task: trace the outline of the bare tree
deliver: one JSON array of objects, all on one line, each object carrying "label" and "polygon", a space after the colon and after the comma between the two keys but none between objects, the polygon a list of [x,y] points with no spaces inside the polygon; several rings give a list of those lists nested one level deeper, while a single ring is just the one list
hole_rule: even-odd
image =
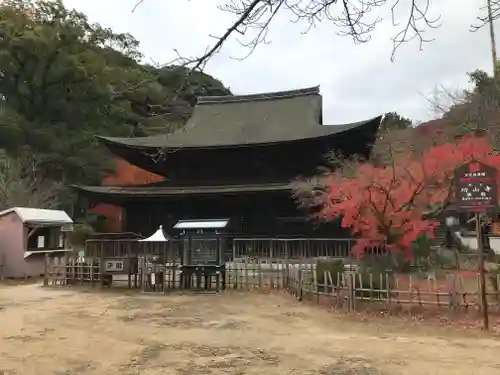
[{"label": "bare tree", "polygon": [[[229,0],[218,8],[234,16],[234,20],[220,36],[212,36],[215,42],[208,46],[203,54],[192,57],[183,56],[179,51],[174,50],[178,57],[164,65],[187,67],[184,80],[176,91],[173,100],[175,104],[179,99],[179,94],[188,84],[188,79],[191,74],[196,71],[202,72],[212,57],[218,53],[228,40],[235,36],[240,44],[246,51],[245,55],[236,59],[246,59],[259,45],[268,43],[267,38],[270,26],[280,13],[288,13],[291,22],[305,25],[305,34],[321,22],[331,22],[337,27],[339,35],[351,37],[355,43],[365,43],[369,41],[372,33],[383,18],[374,13],[379,10],[386,10],[396,31],[392,39],[393,47],[390,60],[394,60],[396,52],[400,46],[413,40],[417,40],[421,49],[424,43],[433,41],[425,36],[425,31],[430,28],[437,28],[440,17],[430,18],[429,11],[431,0]],[[165,157],[166,149],[151,155],[155,161]],[[133,13],[145,0],[138,0],[132,10]],[[400,14],[405,14],[402,22]]]},{"label": "bare tree", "polygon": [[[267,43],[269,27],[279,14],[288,12],[291,22],[305,24],[305,34],[319,23],[326,21],[333,23],[338,29],[338,34],[352,38],[355,43],[364,43],[369,41],[372,33],[383,18],[374,14],[376,10],[386,9],[390,14],[391,21],[396,30],[395,35],[392,39],[393,45],[391,60],[394,60],[397,49],[403,44],[413,40],[418,40],[420,47],[431,40],[424,36],[426,29],[439,27],[439,17],[430,18],[429,11],[431,0],[229,0],[223,5],[219,6],[220,10],[234,15],[234,20],[221,36],[214,36],[215,42],[207,48],[203,54],[190,58],[179,55],[173,63],[192,67],[193,70],[202,70],[211,57],[218,53],[225,43],[234,35],[244,39],[238,39],[239,43],[247,49],[247,53],[239,59],[247,58],[260,44]],[[134,11],[146,0],[141,0],[134,5]],[[399,14],[406,13],[404,21],[400,21]]]},{"label": "bare tree", "polygon": [[496,150],[500,150],[500,81],[497,77],[493,77],[481,70],[477,70],[469,74],[471,81],[475,84],[472,90],[450,90],[444,87],[440,87],[436,89],[432,96],[426,99],[431,107],[439,118],[437,121],[448,130],[446,141],[466,133],[475,132],[487,136],[491,144]]},{"label": "bare tree", "polygon": [[489,33],[491,49],[491,54],[493,66],[493,75],[497,78],[498,74],[498,70],[496,69],[497,63],[497,57],[496,42],[494,26],[494,21],[500,17],[500,0],[486,0],[486,6],[482,7],[483,10],[486,10],[486,15],[478,17],[477,19],[479,22],[475,25],[471,25],[472,31],[478,31],[487,24],[489,28]]},{"label": "bare tree", "polygon": [[26,154],[18,159],[14,159],[3,154],[0,157],[0,210],[18,206],[37,208],[56,208],[60,202],[61,195],[66,189],[65,184],[43,178],[38,172],[36,159],[30,155]]}]

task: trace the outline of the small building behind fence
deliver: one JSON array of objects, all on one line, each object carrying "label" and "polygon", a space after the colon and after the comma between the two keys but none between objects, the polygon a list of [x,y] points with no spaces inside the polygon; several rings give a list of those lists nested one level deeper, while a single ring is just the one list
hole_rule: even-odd
[{"label": "small building behind fence", "polygon": [[23,207],[15,207],[0,212],[0,255],[3,277],[9,278],[32,277],[43,275],[45,268],[45,254],[62,255],[66,252],[72,251],[67,238],[67,232],[72,230],[73,222],[66,212],[59,210],[40,209]]}]

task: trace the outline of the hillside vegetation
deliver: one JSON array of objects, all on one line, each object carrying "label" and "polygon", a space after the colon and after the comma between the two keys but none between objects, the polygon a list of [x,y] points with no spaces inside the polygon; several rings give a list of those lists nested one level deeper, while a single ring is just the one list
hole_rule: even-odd
[{"label": "hillside vegetation", "polygon": [[[189,116],[197,95],[216,95],[231,94],[220,81],[201,73],[194,73],[186,80],[187,70],[181,67],[170,66],[159,68],[142,64],[138,41],[128,34],[119,34],[89,21],[84,14],[65,8],[61,1],[25,0],[2,1],[0,8],[0,147],[0,208],[16,205],[47,207],[64,205],[70,197],[67,186],[71,184],[99,184],[115,165],[113,157],[96,143],[95,135],[122,136],[142,136],[160,132],[168,132],[180,126]],[[15,179],[23,183],[12,184]]]}]

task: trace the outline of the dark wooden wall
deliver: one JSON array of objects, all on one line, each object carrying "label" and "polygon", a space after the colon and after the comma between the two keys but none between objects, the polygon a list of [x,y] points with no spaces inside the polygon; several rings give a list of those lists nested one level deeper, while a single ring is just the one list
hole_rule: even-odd
[{"label": "dark wooden wall", "polygon": [[126,214],[126,231],[150,235],[161,225],[171,234],[175,236],[175,231],[171,229],[179,219],[199,219],[230,218],[229,233],[235,235],[242,236],[329,237],[341,237],[345,238],[349,236],[346,230],[341,229],[338,222],[318,225],[308,221],[305,214],[297,210],[288,193],[268,193],[266,194],[251,194],[236,196],[200,197],[182,197],[182,199],[144,202],[130,202],[125,204]]},{"label": "dark wooden wall", "polygon": [[215,149],[180,149],[173,152],[165,152],[161,160],[151,158],[146,150],[127,148],[116,145],[108,145],[112,152],[142,168],[167,177],[174,185],[216,185],[289,181],[300,175],[309,175],[314,174],[318,167],[325,164],[325,155],[333,149],[345,155],[358,154],[367,157],[375,136],[363,129],[356,130],[349,133],[322,138],[302,140],[298,141],[248,147],[247,146]]}]

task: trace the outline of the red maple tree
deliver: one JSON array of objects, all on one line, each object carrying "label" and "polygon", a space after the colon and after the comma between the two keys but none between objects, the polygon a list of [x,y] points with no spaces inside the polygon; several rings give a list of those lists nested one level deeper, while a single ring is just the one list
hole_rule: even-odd
[{"label": "red maple tree", "polygon": [[[316,178],[315,182],[306,189],[303,185],[297,189],[296,196],[308,205],[316,208],[315,217],[320,220],[342,219],[342,226],[349,229],[358,239],[353,251],[356,255],[362,255],[367,247],[384,246],[393,253],[400,253],[411,259],[411,246],[418,236],[425,234],[432,238],[438,222],[433,218],[453,200],[453,172],[456,167],[471,160],[481,161],[497,168],[500,167],[500,157],[494,154],[493,149],[485,138],[468,136],[454,142],[432,147],[418,156],[408,154],[395,156],[389,165],[377,167],[369,163],[354,162],[349,165],[349,172],[345,169]],[[310,191],[315,187],[320,187],[320,193],[316,193],[312,199],[303,199],[307,194],[311,197]]]},{"label": "red maple tree", "polygon": [[147,171],[127,162],[126,160],[121,159],[117,159],[114,174],[111,175],[104,178],[103,185],[109,185],[121,186],[136,185],[147,184],[162,181],[164,177],[158,175]]},{"label": "red maple tree", "polygon": [[[104,178],[102,184],[109,186],[113,185],[118,186],[127,186],[147,184],[162,181],[164,177],[151,173],[127,162],[127,161],[119,158],[116,162],[115,171],[113,174]],[[109,204],[101,203],[92,208],[91,212],[106,217],[106,226],[108,231],[113,232],[119,232],[123,230],[122,221],[123,211],[122,207]]]}]

